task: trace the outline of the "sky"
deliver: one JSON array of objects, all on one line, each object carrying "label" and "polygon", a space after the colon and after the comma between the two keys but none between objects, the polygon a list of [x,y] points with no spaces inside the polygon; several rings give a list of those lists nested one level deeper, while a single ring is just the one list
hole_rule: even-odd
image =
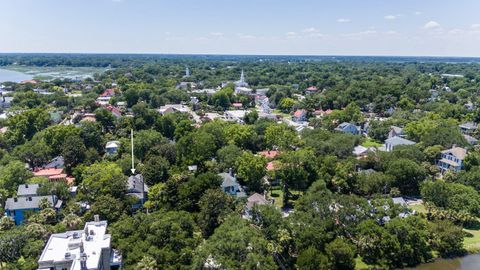
[{"label": "sky", "polygon": [[380,55],[413,56],[465,56],[480,57],[480,0],[272,0],[0,0],[0,52],[99,53],[149,53],[214,54],[295,55]]}]

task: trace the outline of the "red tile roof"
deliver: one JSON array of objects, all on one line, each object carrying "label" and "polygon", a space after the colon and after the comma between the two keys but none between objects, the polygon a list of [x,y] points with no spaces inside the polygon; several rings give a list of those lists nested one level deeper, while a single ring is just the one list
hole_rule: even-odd
[{"label": "red tile roof", "polygon": [[269,150],[265,151],[259,152],[259,154],[267,158],[275,158],[277,155],[278,157],[279,151],[267,151]]},{"label": "red tile roof", "polygon": [[109,89],[105,90],[102,94],[99,95],[102,97],[110,97],[115,95],[114,89]]},{"label": "red tile roof", "polygon": [[58,175],[54,175],[47,177],[51,180],[56,180],[65,179],[67,178],[67,174],[56,174]]},{"label": "red tile roof", "polygon": [[295,110],[294,116],[297,118],[303,117],[302,116],[305,112],[305,110],[298,110],[296,112]]},{"label": "red tile roof", "polygon": [[123,114],[121,114],[121,110],[117,107],[111,106],[113,105],[109,105],[105,108],[108,110],[118,117],[119,117]]},{"label": "red tile roof", "polygon": [[54,175],[58,175],[63,173],[63,169],[58,169],[53,168],[49,169],[42,169],[35,172],[34,171],[34,176],[42,176],[49,177]]},{"label": "red tile roof", "polygon": [[267,171],[271,171],[275,169],[275,166],[273,162],[268,162],[266,166]]},{"label": "red tile roof", "polygon": [[20,83],[22,84],[35,84],[39,83],[35,80],[25,80]]},{"label": "red tile roof", "polygon": [[308,87],[306,90],[309,91],[317,91],[318,90],[317,87],[313,86]]}]

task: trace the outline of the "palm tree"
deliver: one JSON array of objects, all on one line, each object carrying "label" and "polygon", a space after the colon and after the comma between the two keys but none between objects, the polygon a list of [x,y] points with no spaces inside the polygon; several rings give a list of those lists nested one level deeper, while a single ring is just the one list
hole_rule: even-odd
[{"label": "palm tree", "polygon": [[156,260],[152,257],[147,255],[148,256],[144,256],[137,264],[135,268],[141,270],[158,270],[157,264]]},{"label": "palm tree", "polygon": [[62,220],[62,224],[66,226],[68,230],[77,229],[82,223],[82,219],[78,216],[76,214],[70,213]]}]

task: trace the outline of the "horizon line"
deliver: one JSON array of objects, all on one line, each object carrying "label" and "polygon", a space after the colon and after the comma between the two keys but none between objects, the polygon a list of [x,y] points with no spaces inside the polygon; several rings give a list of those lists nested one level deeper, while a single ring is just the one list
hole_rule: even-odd
[{"label": "horizon line", "polygon": [[407,58],[471,58],[480,59],[480,56],[475,56],[435,55],[384,55],[362,54],[290,54],[251,54],[229,53],[171,53],[149,52],[0,52],[0,55],[13,55],[17,54],[22,55],[30,55],[28,54],[37,55],[148,55],[169,56],[167,55],[176,56],[240,56],[257,57],[261,56],[278,57],[292,56],[295,57],[393,57],[398,58],[402,57]]}]

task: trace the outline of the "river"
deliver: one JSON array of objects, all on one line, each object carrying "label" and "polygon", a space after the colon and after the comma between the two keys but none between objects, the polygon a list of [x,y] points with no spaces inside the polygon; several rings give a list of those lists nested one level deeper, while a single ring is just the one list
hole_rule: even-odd
[{"label": "river", "polygon": [[17,83],[25,80],[29,80],[33,78],[32,75],[27,74],[15,71],[8,70],[4,69],[0,69],[0,83],[9,81],[10,82],[17,82]]},{"label": "river", "polygon": [[414,268],[408,268],[408,270],[480,270],[480,254],[474,254],[463,257],[452,259],[439,259],[434,262],[426,264],[421,265]]}]

